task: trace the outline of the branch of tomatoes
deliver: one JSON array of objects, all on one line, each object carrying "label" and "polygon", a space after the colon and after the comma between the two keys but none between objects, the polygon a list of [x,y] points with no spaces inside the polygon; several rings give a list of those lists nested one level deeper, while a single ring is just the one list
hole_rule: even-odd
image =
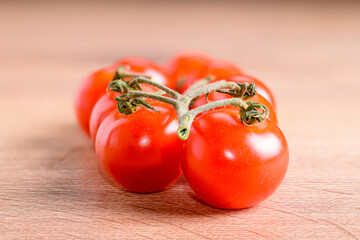
[{"label": "branch of tomatoes", "polygon": [[[175,57],[164,67],[144,58],[134,57],[122,59],[113,65],[95,72],[85,79],[76,98],[76,112],[80,125],[91,137],[95,144],[96,153],[100,166],[114,181],[133,192],[149,193],[163,190],[183,174],[190,186],[201,199],[215,207],[230,209],[246,208],[261,202],[273,193],[285,176],[289,158],[289,153],[285,137],[277,125],[277,118],[273,107],[274,101],[273,96],[264,83],[246,74],[233,63],[215,60],[210,57],[186,54]],[[183,86],[176,84],[180,78],[184,79]],[[264,121],[268,114],[268,120]]]},{"label": "branch of tomatoes", "polygon": [[[255,96],[256,93],[255,84],[230,82],[223,80],[208,84],[209,78],[203,79],[204,84],[191,88],[183,94],[181,94],[161,84],[152,81],[150,77],[141,75],[125,74],[123,67],[119,67],[115,75],[113,80],[108,87],[110,90],[123,94],[115,99],[118,103],[118,111],[126,115],[136,112],[137,106],[148,108],[156,111],[157,110],[144,100],[146,98],[152,99],[170,104],[174,107],[179,119],[179,127],[177,131],[178,137],[182,140],[186,140],[189,136],[192,123],[197,115],[209,110],[229,105],[239,107],[240,121],[246,125],[250,125],[263,122],[269,116],[269,110],[265,105],[253,102],[245,102],[246,99]],[[233,98],[211,102],[191,110],[189,109],[199,97],[205,94],[207,96],[214,91],[230,95]],[[155,93],[142,92],[140,84],[144,83],[151,85],[162,91]],[[128,81],[125,79],[131,77]],[[168,96],[163,96],[165,94]]]}]

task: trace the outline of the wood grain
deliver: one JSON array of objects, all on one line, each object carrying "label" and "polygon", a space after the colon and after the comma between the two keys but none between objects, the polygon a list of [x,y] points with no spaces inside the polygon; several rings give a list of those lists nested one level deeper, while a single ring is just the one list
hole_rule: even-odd
[{"label": "wood grain", "polygon": [[[360,116],[358,109],[360,101],[360,28],[360,5],[355,3],[279,3],[203,2],[105,2],[21,2],[1,1],[0,7],[0,239],[358,239],[360,235]],[[125,191],[112,183],[99,171],[91,143],[77,127],[73,112],[73,95],[81,79],[91,71],[127,55],[139,55],[163,62],[178,50],[197,49],[208,52],[218,58],[235,62],[270,85],[277,97],[280,125],[287,137],[291,153],[290,165],[286,178],[275,194],[258,206],[246,210],[232,211],[219,210],[202,203],[182,179],[166,191],[154,194],[135,194]]]}]

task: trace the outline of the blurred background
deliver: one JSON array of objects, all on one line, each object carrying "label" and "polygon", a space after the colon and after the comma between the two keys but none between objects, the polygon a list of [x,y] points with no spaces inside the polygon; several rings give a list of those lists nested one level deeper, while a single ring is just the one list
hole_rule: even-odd
[{"label": "blurred background", "polygon": [[[322,106],[319,110],[325,115],[331,110],[331,101],[335,101],[334,96],[344,101],[350,101],[359,88],[360,36],[360,1],[194,1],[0,1],[0,77],[1,105],[2,112],[11,111],[4,102],[15,101],[16,107],[29,107],[41,115],[44,108],[51,112],[51,105],[68,106],[65,110],[68,116],[72,116],[72,98],[76,88],[83,77],[93,70],[112,63],[121,57],[134,55],[141,56],[163,63],[174,54],[183,50],[196,50],[206,52],[217,58],[235,62],[247,72],[261,79],[271,87],[278,99],[280,122],[285,114],[289,121],[300,116],[310,123],[310,116],[300,113],[304,106],[302,98]],[[19,95],[22,99],[31,98],[41,106],[38,111],[36,105],[26,106],[26,101],[20,100]],[[283,101],[293,108],[284,109]],[[16,121],[16,118],[8,117],[6,121]],[[299,133],[303,133],[302,127],[298,126]],[[338,85],[331,89],[328,85]],[[320,91],[324,95],[317,97]]]}]

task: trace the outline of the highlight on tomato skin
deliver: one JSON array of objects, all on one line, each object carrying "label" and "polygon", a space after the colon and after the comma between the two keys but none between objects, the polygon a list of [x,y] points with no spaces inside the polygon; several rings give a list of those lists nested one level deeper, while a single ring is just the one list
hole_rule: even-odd
[{"label": "highlight on tomato skin", "polygon": [[157,112],[144,108],[140,108],[135,112],[129,115],[120,114],[118,111],[114,111],[107,116],[100,126],[96,138],[95,147],[97,158],[102,169],[116,182],[121,185],[126,189],[134,192],[143,193],[157,192],[163,190],[172,183],[176,181],[182,174],[179,160],[182,156],[182,142],[177,136],[178,121],[174,108],[165,103],[149,100],[152,105],[161,112]]},{"label": "highlight on tomato skin", "polygon": [[194,121],[190,136],[185,144],[185,152],[182,161],[182,165],[183,173],[188,183],[193,190],[202,200],[211,205],[218,208],[229,209],[239,209],[251,207],[261,202],[267,198],[275,191],[282,181],[286,173],[288,165],[289,157],[288,145],[284,136],[280,129],[271,120],[266,120],[262,123],[255,124],[251,126],[246,126],[238,121],[239,117],[236,112],[226,109],[217,109],[217,110],[206,112],[200,116]]},{"label": "highlight on tomato skin", "polygon": [[195,51],[189,51],[185,52],[181,52],[170,59],[165,67],[171,79],[175,82],[177,82],[176,90],[182,93],[193,84],[196,80],[204,78],[207,76],[208,64],[213,60],[212,57],[204,53],[199,52]]},{"label": "highlight on tomato skin", "polygon": [[147,59],[139,57],[128,57],[120,60],[113,65],[101,69],[89,75],[80,85],[75,97],[75,110],[78,122],[81,127],[88,136],[90,136],[89,123],[92,111],[95,104],[102,96],[106,94],[106,90],[108,85],[112,80],[118,67],[123,65],[128,73],[137,74],[150,75],[153,81],[160,83],[169,87],[174,87],[176,83],[170,81],[166,72],[161,66]]}]

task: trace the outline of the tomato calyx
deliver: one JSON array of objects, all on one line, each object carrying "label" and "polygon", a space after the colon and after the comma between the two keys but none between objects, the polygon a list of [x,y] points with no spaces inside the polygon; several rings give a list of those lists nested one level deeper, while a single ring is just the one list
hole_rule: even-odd
[{"label": "tomato calyx", "polygon": [[244,100],[245,100],[252,97],[256,95],[256,93],[255,84],[253,83],[250,84],[246,82],[244,83],[238,83],[237,81],[237,85],[238,84],[240,89],[221,90],[216,90],[216,92],[217,92],[229,95],[233,97],[236,97],[241,98]]},{"label": "tomato calyx", "polygon": [[256,123],[260,123],[264,121],[268,118],[269,112],[269,110],[265,105],[254,102],[247,102],[248,106],[245,110],[242,108],[240,108],[240,116],[242,116],[241,122],[248,126],[249,126]]},{"label": "tomato calyx", "polygon": [[[108,89],[115,92],[122,93],[122,95],[114,99],[118,102],[117,107],[119,112],[123,114],[128,115],[135,112],[138,106],[150,109],[159,112],[158,110],[145,101],[145,98],[150,98],[159,100],[164,102],[173,103],[170,98],[165,98],[160,95],[167,94],[171,96],[176,98],[180,98],[181,94],[165,86],[150,80],[150,77],[142,75],[134,74],[129,74],[125,72],[125,68],[121,66],[117,70],[112,81],[108,84]],[[141,83],[151,84],[161,90],[154,93],[148,93],[142,92]],[[142,93],[143,97],[137,95],[137,92]],[[127,81],[126,79],[130,77]]]},{"label": "tomato calyx", "polygon": [[114,81],[110,82],[107,89],[117,92],[122,93],[126,93],[132,90],[136,90],[135,88],[131,89],[131,87],[125,82],[121,80],[112,80]]},{"label": "tomato calyx", "polygon": [[117,102],[117,108],[119,112],[123,114],[128,115],[135,112],[136,111],[138,106],[150,109],[157,112],[161,112],[148,103],[143,98],[139,98],[128,100],[124,100],[120,95],[120,97],[116,97],[115,99]]},{"label": "tomato calyx", "polygon": [[[177,131],[178,137],[182,140],[186,140],[189,136],[192,123],[196,116],[203,112],[213,109],[225,106],[234,106],[239,108],[240,121],[247,126],[257,123],[261,123],[268,117],[269,111],[267,107],[262,104],[253,102],[245,102],[246,99],[253,97],[256,93],[255,84],[231,82],[223,80],[209,83],[212,79],[208,77],[198,81],[202,84],[190,87],[183,95],[161,84],[152,81],[149,77],[140,75],[126,74],[123,68],[119,68],[113,80],[108,87],[111,90],[123,94],[115,99],[118,103],[118,111],[123,114],[127,115],[135,112],[138,106],[150,109],[155,111],[159,111],[144,100],[147,99],[152,99],[167,103],[174,107],[179,119],[179,127]],[[233,97],[228,99],[214,101],[190,110],[189,109],[200,96],[207,95],[214,91],[229,95]],[[142,92],[140,84],[149,84],[161,90],[154,93]]]}]

